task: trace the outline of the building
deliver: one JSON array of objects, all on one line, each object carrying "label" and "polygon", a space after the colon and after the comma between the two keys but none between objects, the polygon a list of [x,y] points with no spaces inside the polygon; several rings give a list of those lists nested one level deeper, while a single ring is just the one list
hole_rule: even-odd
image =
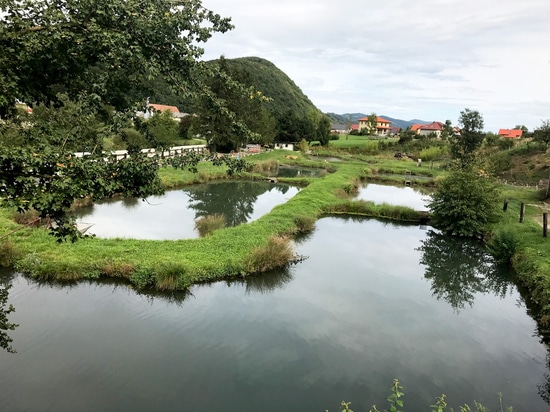
[{"label": "building", "polygon": [[369,125],[369,117],[366,117],[358,119],[358,129],[360,133],[363,129],[367,129],[371,134],[382,136],[385,136],[389,134],[391,122],[381,117],[377,117],[377,122],[375,131],[368,130],[370,126]]},{"label": "building", "polygon": [[433,122],[425,125],[421,125],[417,129],[417,134],[422,136],[433,135],[437,136],[435,137],[440,138],[445,126],[445,124],[441,122],[437,122],[435,121]]},{"label": "building", "polygon": [[498,133],[499,136],[505,138],[518,139],[522,137],[523,132],[522,130],[512,129],[500,129]]},{"label": "building", "polygon": [[155,112],[162,112],[169,111],[174,119],[174,120],[179,122],[184,117],[188,115],[187,113],[183,113],[179,111],[179,109],[175,106],[166,105],[158,104],[154,104],[147,102],[147,109],[143,112],[138,112],[137,115],[145,119],[149,119],[153,116]]}]

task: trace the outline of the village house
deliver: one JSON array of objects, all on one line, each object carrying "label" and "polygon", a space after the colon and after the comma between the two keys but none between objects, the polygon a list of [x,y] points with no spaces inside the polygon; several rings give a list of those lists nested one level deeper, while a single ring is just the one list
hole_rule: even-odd
[{"label": "village house", "polygon": [[[381,117],[377,117],[376,131],[371,131],[369,133],[381,136],[385,136],[389,134],[391,122]],[[364,129],[369,129],[369,117],[365,117],[358,119],[358,129],[360,133]]]},{"label": "village house", "polygon": [[187,113],[183,113],[179,111],[179,109],[175,106],[166,105],[149,103],[148,101],[145,112],[138,112],[136,116],[142,117],[147,120],[153,116],[157,111],[162,112],[169,111],[172,115],[173,119],[178,122],[184,117],[189,115]]},{"label": "village house", "polygon": [[423,136],[427,136],[433,134],[438,138],[441,138],[441,135],[444,129],[444,123],[434,121],[434,122],[424,125],[420,125],[417,130],[417,134]]},{"label": "village house", "polygon": [[499,136],[505,138],[518,139],[522,137],[523,132],[522,130],[512,129],[500,129],[498,133]]}]

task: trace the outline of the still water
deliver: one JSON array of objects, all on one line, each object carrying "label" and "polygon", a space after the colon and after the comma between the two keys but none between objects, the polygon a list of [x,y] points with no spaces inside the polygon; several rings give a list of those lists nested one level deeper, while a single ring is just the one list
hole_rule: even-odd
[{"label": "still water", "polygon": [[511,274],[491,261],[479,244],[452,239],[429,229],[365,219],[328,218],[318,220],[314,233],[297,243],[297,251],[309,258],[285,270],[244,280],[195,286],[188,292],[168,295],[137,293],[126,285],[113,283],[39,284],[12,272],[3,277],[11,285],[9,301],[17,310],[8,317],[20,326],[10,332],[17,354],[0,351],[0,406],[5,411],[192,411],[336,411],[341,400],[351,401],[353,411],[367,411],[375,403],[383,411],[392,380],[398,377],[404,386],[405,411],[425,411],[442,392],[453,407],[478,400],[495,411],[498,391],[503,393],[505,403],[514,406],[516,411],[545,411],[550,381],[545,359],[548,349],[539,342],[524,299],[510,280]]},{"label": "still water", "polygon": [[428,210],[428,204],[431,199],[429,193],[424,190],[417,188],[368,183],[360,187],[357,195],[354,199],[361,200],[371,201],[377,204],[386,203],[393,205],[406,206],[421,211]]},{"label": "still water", "polygon": [[299,192],[298,188],[287,185],[253,181],[225,181],[189,186],[183,189],[167,191],[164,195],[149,197],[144,201],[133,198],[104,201],[78,210],[75,215],[79,221],[94,225],[86,233],[102,238],[112,238],[117,237],[143,239],[168,240],[200,237],[194,227],[196,218],[218,213],[225,216],[227,226],[234,226],[255,220],[271,211],[274,206],[285,202]]}]

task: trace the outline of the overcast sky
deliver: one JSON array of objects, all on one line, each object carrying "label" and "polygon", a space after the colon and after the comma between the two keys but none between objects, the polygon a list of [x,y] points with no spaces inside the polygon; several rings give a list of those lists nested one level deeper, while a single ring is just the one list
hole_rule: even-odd
[{"label": "overcast sky", "polygon": [[449,118],[456,125],[461,110],[467,107],[480,112],[484,116],[486,130],[491,131],[523,124],[531,130],[550,117],[550,0],[339,0],[203,0],[204,6],[225,17],[231,17],[235,28],[229,33],[215,35],[205,46],[205,59],[257,56],[269,60],[290,77],[321,111],[340,113],[376,113],[406,120],[416,118],[428,121],[444,121]]}]

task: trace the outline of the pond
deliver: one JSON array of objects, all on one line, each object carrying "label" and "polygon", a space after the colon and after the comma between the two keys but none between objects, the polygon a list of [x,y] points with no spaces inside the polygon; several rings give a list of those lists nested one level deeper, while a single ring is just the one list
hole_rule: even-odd
[{"label": "pond", "polygon": [[5,411],[191,410],[230,411],[336,411],[341,400],[351,401],[354,412],[368,411],[374,403],[383,411],[392,380],[398,377],[404,387],[405,411],[426,410],[442,392],[454,408],[477,399],[493,410],[498,406],[497,392],[503,392],[504,402],[520,411],[546,411],[550,382],[545,359],[548,349],[538,341],[529,311],[507,268],[495,265],[479,244],[450,238],[430,229],[363,219],[329,218],[318,220],[315,231],[297,244],[297,251],[309,258],[285,270],[246,279],[193,286],[189,293],[157,294],[138,293],[124,284],[97,282],[70,284],[37,283],[12,272],[3,277],[11,285],[9,301],[16,309],[8,318],[19,325],[11,334],[16,355],[0,350],[0,402]]},{"label": "pond", "polygon": [[298,177],[321,177],[327,174],[327,170],[319,168],[313,168],[293,166],[281,165],[278,168],[270,173],[270,176],[281,177],[287,177],[291,178]]},{"label": "pond", "polygon": [[199,233],[194,229],[195,219],[213,214],[224,214],[228,226],[234,226],[255,220],[271,211],[274,206],[285,202],[299,192],[299,188],[293,186],[254,181],[223,181],[189,186],[182,189],[167,191],[164,195],[149,197],[144,201],[134,198],[103,201],[75,212],[78,221],[94,224],[86,233],[95,235],[102,238],[122,237],[127,238],[163,240],[168,239],[197,238]]},{"label": "pond", "polygon": [[377,204],[384,203],[400,206],[406,206],[421,211],[428,210],[427,206],[430,200],[430,195],[424,190],[417,188],[367,183],[359,188],[359,192],[355,198],[357,200],[362,200],[371,201]]}]

